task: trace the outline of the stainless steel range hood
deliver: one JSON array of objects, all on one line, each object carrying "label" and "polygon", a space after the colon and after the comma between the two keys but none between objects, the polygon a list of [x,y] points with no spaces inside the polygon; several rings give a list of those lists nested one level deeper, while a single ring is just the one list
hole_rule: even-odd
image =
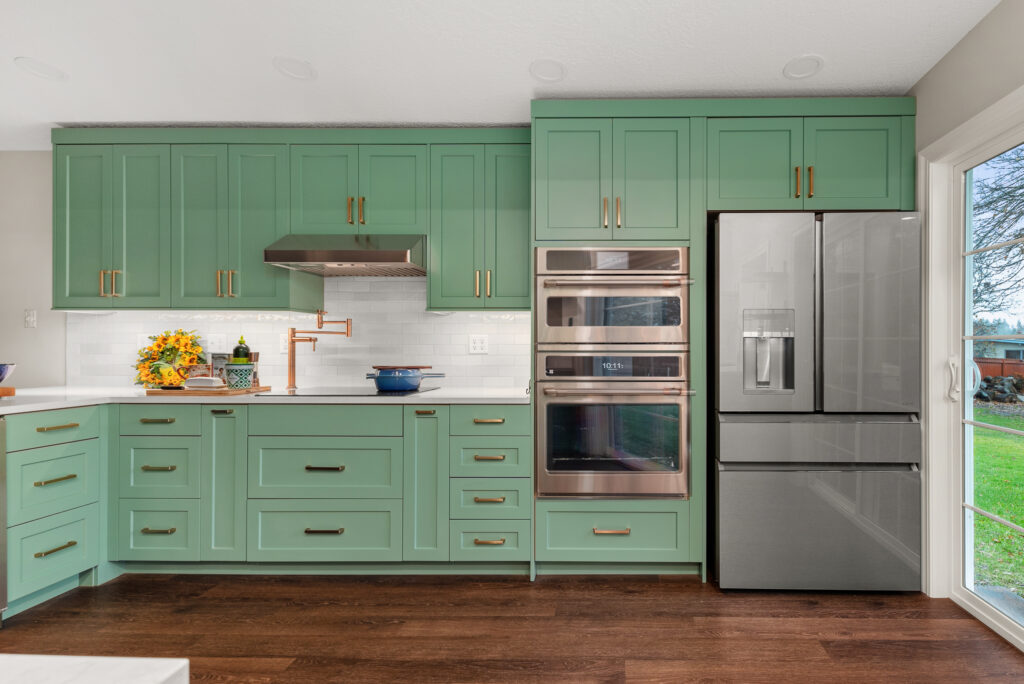
[{"label": "stainless steel range hood", "polygon": [[268,246],[264,252],[264,263],[323,276],[425,276],[425,235],[289,235]]}]

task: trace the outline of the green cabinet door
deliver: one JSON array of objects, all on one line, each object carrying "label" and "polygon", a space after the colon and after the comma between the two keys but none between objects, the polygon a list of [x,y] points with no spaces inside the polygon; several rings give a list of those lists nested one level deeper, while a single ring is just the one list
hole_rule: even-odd
[{"label": "green cabinet door", "polygon": [[227,297],[228,243],[228,145],[207,144],[203,145],[171,145],[172,248],[172,306],[183,308],[226,308],[232,305]]},{"label": "green cabinet door", "polygon": [[427,145],[360,145],[358,166],[359,178],[359,193],[356,210],[359,234],[427,234],[429,225],[427,167]]},{"label": "green cabinet door", "polygon": [[115,308],[134,307],[168,308],[171,301],[171,248],[170,145],[114,145],[113,150],[113,217],[112,244],[113,296],[110,301]]},{"label": "green cabinet door", "polygon": [[404,409],[404,451],[403,542],[402,561],[449,561],[449,465],[448,450],[449,406],[406,405]]},{"label": "green cabinet door", "polygon": [[203,405],[200,473],[200,560],[244,561],[246,557],[247,438],[247,407],[243,405]]},{"label": "green cabinet door", "polygon": [[484,303],[487,308],[528,310],[530,306],[530,180],[530,146],[523,144],[485,145],[486,182],[485,215]]},{"label": "green cabinet door", "polygon": [[104,295],[109,292],[109,275],[105,272],[110,269],[112,212],[112,147],[107,145],[57,146],[55,157],[54,218],[54,267],[53,300],[55,308],[87,307],[92,308],[110,308],[112,298]]},{"label": "green cabinet door", "polygon": [[804,198],[807,188],[803,179],[803,118],[722,118],[708,120],[707,205],[708,210],[801,210],[804,206]]},{"label": "green cabinet door", "polygon": [[353,234],[357,233],[355,204],[358,193],[358,172],[359,154],[357,145],[292,145],[291,150],[291,234]]},{"label": "green cabinet door", "polygon": [[612,119],[561,119],[536,119],[535,126],[536,238],[543,240],[612,239],[610,216],[612,196]]},{"label": "green cabinet door", "polygon": [[431,201],[429,303],[430,308],[482,308],[484,304],[484,288],[483,277],[484,251],[485,151],[483,145],[432,145],[431,150]]},{"label": "green cabinet door", "polygon": [[615,118],[613,124],[613,181],[614,197],[613,218],[615,239],[687,239],[689,235],[689,203],[690,183],[689,120],[684,118],[649,118],[629,119]]},{"label": "green cabinet door", "polygon": [[901,117],[822,117],[804,119],[804,164],[806,168],[806,192],[803,207],[810,210],[880,210],[900,208],[901,176]]}]

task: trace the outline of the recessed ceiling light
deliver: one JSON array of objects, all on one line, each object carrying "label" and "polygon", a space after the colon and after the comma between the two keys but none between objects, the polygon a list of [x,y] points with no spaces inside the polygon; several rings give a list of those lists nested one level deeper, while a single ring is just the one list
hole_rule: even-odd
[{"label": "recessed ceiling light", "polygon": [[798,80],[808,78],[813,76],[820,72],[824,65],[824,60],[821,56],[810,54],[796,57],[790,60],[783,68],[783,75],[787,78],[793,80]]},{"label": "recessed ceiling light", "polygon": [[27,56],[18,56],[13,60],[16,65],[25,71],[35,76],[42,78],[61,81],[70,79],[68,74],[53,66]]},{"label": "recessed ceiling light", "polygon": [[272,60],[272,64],[279,72],[288,77],[298,80],[312,80],[316,78],[317,74],[316,70],[309,62],[294,58],[282,56],[275,56]]},{"label": "recessed ceiling light", "polygon": [[554,60],[545,59],[532,62],[529,69],[531,75],[538,81],[549,83],[560,82],[565,76],[566,70],[563,64]]}]

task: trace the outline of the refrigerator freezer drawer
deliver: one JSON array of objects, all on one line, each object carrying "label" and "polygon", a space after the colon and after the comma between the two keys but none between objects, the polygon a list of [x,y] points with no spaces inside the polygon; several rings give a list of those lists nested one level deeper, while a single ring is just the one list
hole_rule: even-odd
[{"label": "refrigerator freezer drawer", "polygon": [[744,415],[720,415],[718,419],[718,459],[724,463],[920,463],[922,454],[921,424],[909,416],[882,416],[816,415],[798,416],[779,414],[746,414]]},{"label": "refrigerator freezer drawer", "polygon": [[827,590],[877,590],[920,591],[921,512],[920,473],[910,469],[874,471],[867,469],[838,471],[718,471],[718,582],[724,588]]}]

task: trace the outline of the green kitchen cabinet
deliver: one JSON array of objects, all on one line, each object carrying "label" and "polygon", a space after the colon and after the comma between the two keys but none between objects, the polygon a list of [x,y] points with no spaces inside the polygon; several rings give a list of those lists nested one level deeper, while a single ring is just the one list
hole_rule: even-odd
[{"label": "green kitchen cabinet", "polygon": [[682,118],[615,118],[613,122],[612,142],[614,211],[614,239],[686,239],[689,235],[690,177],[690,121]]},{"label": "green kitchen cabinet", "polygon": [[802,158],[803,154],[803,119],[798,117],[774,118],[732,118],[710,119],[708,123],[708,146],[707,181],[709,210],[799,210],[803,208]]},{"label": "green kitchen cabinet", "polygon": [[521,144],[489,145],[485,146],[485,250],[484,266],[486,270],[484,300],[485,308],[530,310],[530,267],[531,244],[530,237],[530,223],[531,183],[530,168],[531,154],[529,145]]},{"label": "green kitchen cabinet", "polygon": [[290,150],[291,162],[291,234],[357,234],[357,210],[355,206],[358,195],[358,165],[359,157],[357,145],[292,145]]},{"label": "green kitchen cabinet", "polygon": [[113,184],[112,147],[108,145],[85,145],[81,146],[59,146],[56,150],[54,164],[54,271],[53,298],[55,308],[68,307],[111,308],[106,274],[110,261],[112,234],[112,188]]},{"label": "green kitchen cabinet", "polygon": [[449,406],[404,406],[404,449],[405,453],[403,511],[403,540],[402,559],[406,561],[448,561],[450,553],[449,544],[449,463],[448,452]]},{"label": "green kitchen cabinet", "polygon": [[99,507],[97,502],[15,526],[7,530],[8,598],[14,600],[22,597],[96,566],[101,557],[99,527]]},{"label": "green kitchen cabinet", "polygon": [[535,146],[536,236],[538,240],[605,240],[613,238],[608,218],[609,200],[612,195],[612,120],[595,118],[537,119],[534,126]]},{"label": "green kitchen cabinet", "polygon": [[200,471],[200,561],[244,561],[246,557],[246,511],[248,407],[244,405],[203,405]]},{"label": "green kitchen cabinet", "polygon": [[901,204],[901,117],[821,117],[804,119],[804,163],[808,177],[807,194],[804,201],[804,209],[811,210],[896,210]]}]

